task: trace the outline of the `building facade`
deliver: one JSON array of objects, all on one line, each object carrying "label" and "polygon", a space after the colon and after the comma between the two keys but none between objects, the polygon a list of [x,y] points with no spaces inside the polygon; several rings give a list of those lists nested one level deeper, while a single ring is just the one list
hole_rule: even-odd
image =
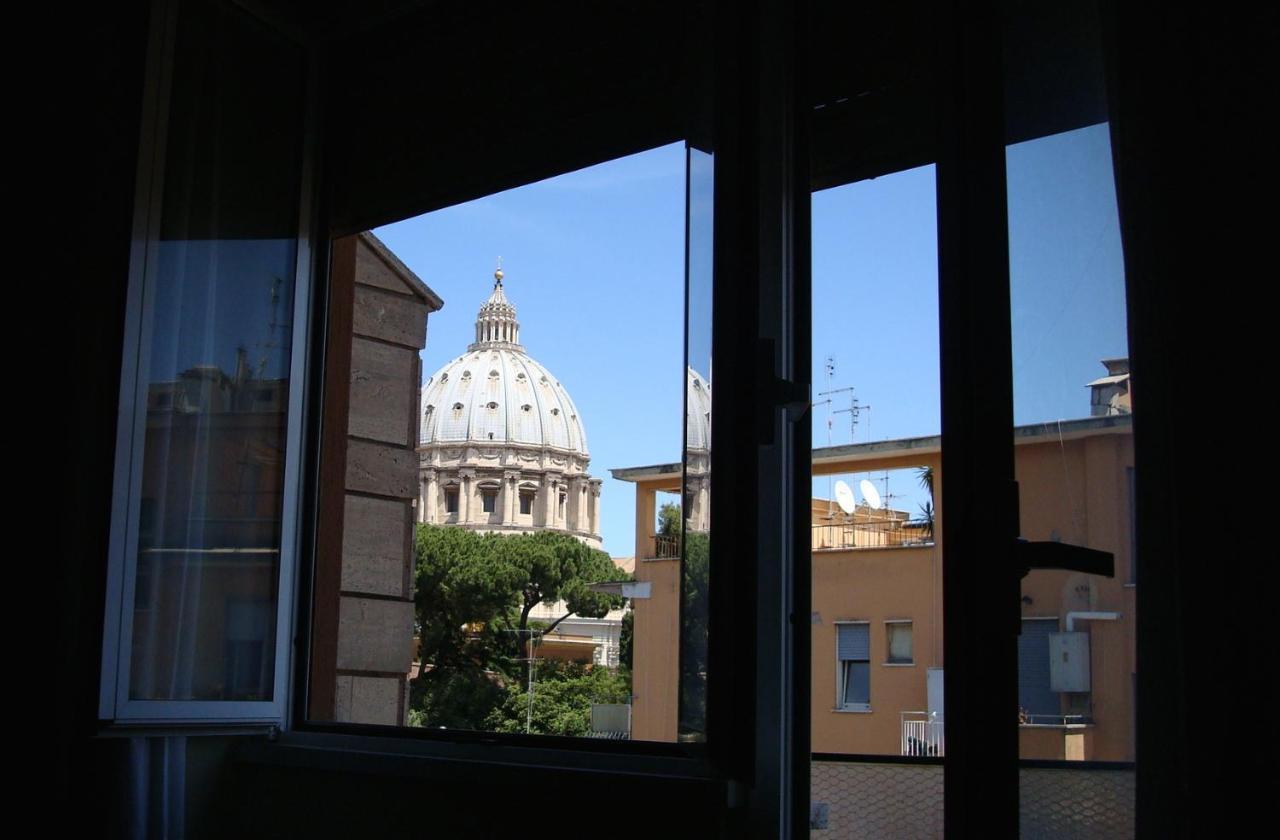
[{"label": "building facade", "polygon": [[[1023,580],[1019,648],[1019,745],[1023,758],[1130,761],[1134,758],[1134,686],[1136,682],[1136,568],[1134,564],[1132,417],[1125,413],[1016,428],[1014,454],[1025,540],[1071,543],[1113,553],[1114,577],[1053,570],[1032,570]],[[929,520],[909,517],[905,511],[859,505],[848,514],[827,499],[813,499],[811,506],[812,613],[811,710],[813,752],[835,754],[940,756],[945,754],[943,591],[942,570],[944,509],[937,491]],[[651,526],[660,494],[682,491],[680,463],[612,470],[615,478],[636,483],[636,578],[652,582],[652,598],[636,604],[633,738],[677,741],[679,705],[680,551],[668,549]],[[929,470],[935,491],[943,487],[941,438],[933,436],[813,449],[813,475],[879,474],[889,470]]]}]

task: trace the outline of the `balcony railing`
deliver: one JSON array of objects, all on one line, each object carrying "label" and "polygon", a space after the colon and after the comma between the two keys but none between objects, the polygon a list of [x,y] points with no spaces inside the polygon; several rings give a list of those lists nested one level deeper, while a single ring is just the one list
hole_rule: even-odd
[{"label": "balcony railing", "polygon": [[676,535],[649,535],[649,553],[646,559],[680,559],[680,537]]},{"label": "balcony railing", "polygon": [[862,549],[896,547],[929,546],[934,544],[933,526],[932,522],[888,518],[841,523],[837,522],[817,524],[812,525],[811,549]]},{"label": "balcony railing", "polygon": [[901,752],[902,756],[927,757],[941,757],[945,755],[945,738],[944,723],[936,719],[927,712],[917,711],[903,711],[901,715]]}]

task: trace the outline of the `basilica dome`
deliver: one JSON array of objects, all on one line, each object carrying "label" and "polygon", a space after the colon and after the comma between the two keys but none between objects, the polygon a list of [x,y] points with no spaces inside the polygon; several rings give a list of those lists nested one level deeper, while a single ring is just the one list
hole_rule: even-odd
[{"label": "basilica dome", "polygon": [[550,530],[571,534],[594,548],[601,546],[599,505],[602,481],[589,475],[589,456],[583,422],[566,389],[548,370],[524,352],[515,308],[505,295],[502,270],[498,270],[492,292],[481,306],[475,324],[475,338],[466,351],[437,370],[421,388],[418,450],[420,478],[418,521],[462,527],[485,532],[517,533]]},{"label": "basilica dome", "polygon": [[575,454],[584,459],[589,457],[585,432],[576,407],[566,389],[545,367],[527,355],[519,340],[519,327],[514,307],[505,296],[499,271],[493,292],[481,307],[476,324],[476,339],[463,354],[444,365],[429,378],[422,389],[420,446],[471,442],[483,444],[511,444],[551,448]]}]

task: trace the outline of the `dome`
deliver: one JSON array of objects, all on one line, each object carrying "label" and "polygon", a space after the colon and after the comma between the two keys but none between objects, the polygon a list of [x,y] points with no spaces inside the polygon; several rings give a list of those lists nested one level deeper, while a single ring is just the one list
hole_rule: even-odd
[{"label": "dome", "polygon": [[711,385],[691,366],[687,366],[687,388],[686,435],[685,446],[687,450],[705,451],[710,449],[711,439]]},{"label": "dome", "polygon": [[502,287],[502,274],[498,271],[493,292],[480,309],[476,324],[476,341],[468,347],[467,352],[444,365],[429,378],[421,390],[421,419],[419,446],[465,442],[524,445],[559,449],[588,459],[586,436],[578,411],[566,389],[546,368],[526,354],[520,342],[515,308],[506,297]]}]

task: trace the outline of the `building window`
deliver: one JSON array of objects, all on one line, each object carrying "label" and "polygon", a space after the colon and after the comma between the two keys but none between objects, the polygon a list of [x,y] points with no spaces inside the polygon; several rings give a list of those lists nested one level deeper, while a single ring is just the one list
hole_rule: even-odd
[{"label": "building window", "polygon": [[482,510],[486,513],[494,513],[496,509],[497,488],[481,488],[482,502]]},{"label": "building window", "polygon": [[447,514],[457,514],[459,509],[459,492],[458,487],[445,487],[445,509]]},{"label": "building window", "polygon": [[913,664],[912,621],[888,621],[886,625],[887,651],[886,664]]},{"label": "building window", "polygon": [[520,513],[523,515],[531,515],[533,509],[534,493],[531,491],[520,491]]},{"label": "building window", "polygon": [[870,657],[869,622],[837,624],[838,694],[837,708],[852,711],[870,711]]}]

